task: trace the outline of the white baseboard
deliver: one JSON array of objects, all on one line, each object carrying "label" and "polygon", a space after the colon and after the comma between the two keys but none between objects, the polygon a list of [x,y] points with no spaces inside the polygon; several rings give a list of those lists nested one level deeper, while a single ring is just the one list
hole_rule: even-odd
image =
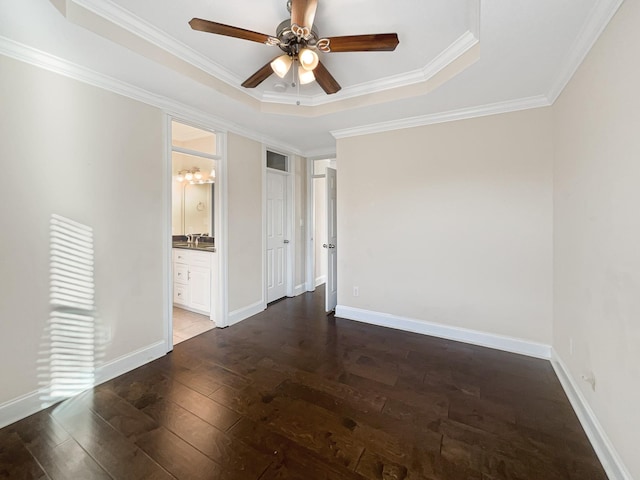
[{"label": "white baseboard", "polygon": [[266,309],[266,304],[261,300],[251,305],[229,312],[228,317],[228,321],[226,326],[230,326],[235,324],[250,317],[263,311]]},{"label": "white baseboard", "polygon": [[306,285],[304,282],[303,284],[297,285],[294,289],[294,291],[293,296],[297,296],[301,294],[306,292]]},{"label": "white baseboard", "polygon": [[443,338],[525,355],[545,359],[551,359],[551,346],[521,339],[435,323],[357,308],[338,305],[335,312],[336,317],[354,320],[375,325]]},{"label": "white baseboard", "polygon": [[609,439],[574,378],[556,351],[552,349],[551,363],[573,408],[607,475],[612,480],[633,480],[631,475]]},{"label": "white baseboard", "polygon": [[315,285],[316,287],[322,284],[326,283],[326,275],[322,275],[324,276],[317,277],[315,280]]},{"label": "white baseboard", "polygon": [[0,405],[0,428],[4,427],[33,414],[50,405],[44,402],[41,398],[45,398],[47,394],[46,389],[41,389],[21,396],[6,402]]},{"label": "white baseboard", "polygon": [[96,381],[96,385],[103,383],[161,357],[167,354],[167,349],[166,341],[162,340],[153,344],[122,356],[111,361],[105,363],[98,368],[95,375]]},{"label": "white baseboard", "polygon": [[[163,340],[108,362],[98,367],[95,372],[95,382],[96,386],[143,365],[165,355],[167,346]],[[0,405],[0,428],[4,427],[29,416],[55,403],[48,398],[49,387],[43,387],[39,389],[11,400]]]}]

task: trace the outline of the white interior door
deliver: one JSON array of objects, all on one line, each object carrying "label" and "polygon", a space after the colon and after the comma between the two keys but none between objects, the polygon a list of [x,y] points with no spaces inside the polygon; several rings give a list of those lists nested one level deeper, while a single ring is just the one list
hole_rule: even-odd
[{"label": "white interior door", "polygon": [[285,296],[287,292],[286,284],[287,260],[286,250],[288,242],[286,238],[286,175],[271,171],[267,171],[266,227],[266,238],[267,302],[272,302]]},{"label": "white interior door", "polygon": [[327,168],[326,173],[327,226],[327,243],[322,245],[327,249],[327,275],[325,301],[326,312],[334,311],[337,304],[337,216],[336,218],[337,205],[336,170],[331,168]]}]

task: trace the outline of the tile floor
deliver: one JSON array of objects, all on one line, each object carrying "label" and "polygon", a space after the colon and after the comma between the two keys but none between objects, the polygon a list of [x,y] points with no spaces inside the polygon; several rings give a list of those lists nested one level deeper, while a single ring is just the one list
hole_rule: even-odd
[{"label": "tile floor", "polygon": [[216,326],[213,321],[207,316],[188,311],[177,307],[173,307],[173,343],[174,345],[212,329]]}]

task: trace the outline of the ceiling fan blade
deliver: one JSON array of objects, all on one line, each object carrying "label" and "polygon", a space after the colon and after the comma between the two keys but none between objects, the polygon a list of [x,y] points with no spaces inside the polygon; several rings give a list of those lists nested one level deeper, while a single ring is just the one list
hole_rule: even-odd
[{"label": "ceiling fan blade", "polygon": [[268,35],[248,30],[198,18],[193,18],[189,23],[192,29],[205,32],[232,37],[243,39],[260,43],[268,43],[269,37]]},{"label": "ceiling fan blade", "polygon": [[296,24],[301,27],[307,27],[311,32],[317,8],[318,0],[292,0],[291,5],[291,23]]},{"label": "ceiling fan blade", "polygon": [[246,88],[255,88],[270,76],[273,72],[270,61],[265,65],[257,71],[250,77],[242,83],[242,86]]},{"label": "ceiling fan blade", "polygon": [[346,52],[369,51],[393,51],[400,42],[396,33],[387,33],[385,34],[380,34],[358,35],[348,36],[328,37],[329,43],[330,52]]},{"label": "ceiling fan blade", "polygon": [[341,87],[335,79],[320,61],[317,66],[313,71],[317,82],[321,87],[327,94],[333,94],[339,91]]}]

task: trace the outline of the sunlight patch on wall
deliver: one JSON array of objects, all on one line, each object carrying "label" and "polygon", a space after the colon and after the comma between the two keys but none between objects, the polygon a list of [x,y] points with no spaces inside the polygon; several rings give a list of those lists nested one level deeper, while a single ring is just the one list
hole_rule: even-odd
[{"label": "sunlight patch on wall", "polygon": [[94,386],[96,364],[99,351],[96,345],[96,323],[94,265],[93,232],[90,227],[58,215],[53,214],[50,221],[50,305],[51,309],[45,334],[45,342],[40,359],[39,372],[40,384],[44,393],[42,399],[44,406],[73,396]]}]

